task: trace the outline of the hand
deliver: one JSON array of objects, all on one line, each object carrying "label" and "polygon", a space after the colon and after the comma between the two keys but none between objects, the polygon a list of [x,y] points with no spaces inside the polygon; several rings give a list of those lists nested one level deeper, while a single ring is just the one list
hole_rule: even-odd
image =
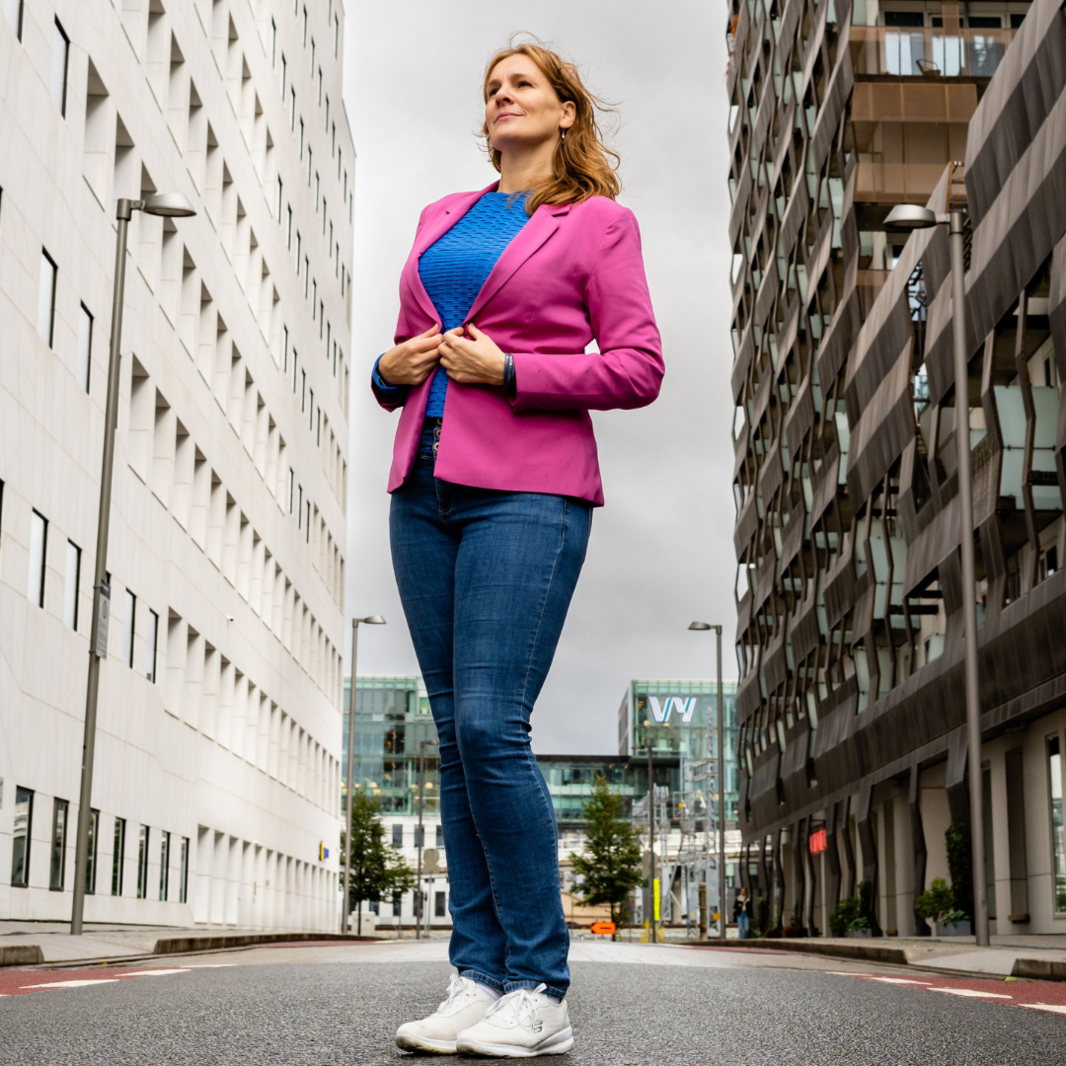
[{"label": "hand", "polygon": [[378,365],[378,373],[390,386],[407,385],[417,386],[423,383],[433,372],[440,361],[440,349],[441,337],[439,324],[434,324],[432,328],[392,348],[382,356]]},{"label": "hand", "polygon": [[469,336],[464,336],[464,327],[459,327],[444,334],[440,342],[440,363],[446,370],[450,379],[460,383],[504,385],[506,356],[492,339],[480,331],[472,322],[467,328]]}]

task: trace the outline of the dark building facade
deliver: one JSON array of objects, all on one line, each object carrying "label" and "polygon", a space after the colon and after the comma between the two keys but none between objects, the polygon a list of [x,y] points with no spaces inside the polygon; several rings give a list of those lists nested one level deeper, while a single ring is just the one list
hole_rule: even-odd
[{"label": "dark building facade", "polygon": [[953,4],[915,0],[742,0],[731,5],[729,72],[733,273],[733,366],[738,620],[739,809],[747,878],[780,923],[822,932],[837,901],[864,880],[873,884],[875,931],[911,935],[930,932],[914,912],[915,897],[936,877],[949,877],[945,835],[952,823],[968,828],[958,481],[954,457],[963,406],[954,389],[949,245],[945,226],[906,234],[885,231],[885,216],[897,202],[964,208],[968,215],[965,319],[969,377],[965,411],[973,464],[987,883],[993,933],[1066,932],[1066,884],[1062,768],[1066,745],[1066,575],[1063,571],[1066,408],[1060,401],[1066,366],[1066,32],[1062,2]]}]

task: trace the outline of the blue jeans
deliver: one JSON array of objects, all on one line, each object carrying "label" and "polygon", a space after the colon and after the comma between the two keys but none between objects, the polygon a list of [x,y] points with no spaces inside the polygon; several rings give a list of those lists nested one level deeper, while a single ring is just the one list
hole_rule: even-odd
[{"label": "blue jeans", "polygon": [[749,917],[746,912],[739,913],[737,918],[738,932],[739,939],[746,939],[749,931]]},{"label": "blue jeans", "polygon": [[549,669],[585,555],[591,524],[591,504],[556,495],[486,490],[451,484],[434,477],[434,423],[427,421],[412,474],[392,498],[390,524],[393,564],[403,606],[430,701],[440,743],[440,800],[453,926],[449,957],[459,973],[503,992],[545,984],[549,995],[562,998],[569,987],[568,932],[560,896],[556,823],[551,798],[530,746],[530,715]]}]

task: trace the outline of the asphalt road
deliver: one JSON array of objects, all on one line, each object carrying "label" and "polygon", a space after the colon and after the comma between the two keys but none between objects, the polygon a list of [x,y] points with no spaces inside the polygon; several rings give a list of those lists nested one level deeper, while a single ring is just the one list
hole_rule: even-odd
[{"label": "asphalt road", "polygon": [[[882,967],[769,953],[605,945],[594,950],[575,949],[570,1007],[577,1043],[572,1054],[546,1060],[570,1066],[701,1066],[705,1064],[803,1064],[807,1066],[940,1066],[1060,1066],[1066,1058],[1066,1012],[1066,985],[961,980]],[[430,1011],[440,999],[449,971],[441,945],[398,944],[257,950],[168,960],[157,967],[100,967],[87,971],[6,971],[0,985],[0,1063],[41,1066],[80,1064],[350,1066],[387,1063],[406,1058],[392,1043],[399,1023]],[[486,1061],[457,1055],[455,1063]]]}]

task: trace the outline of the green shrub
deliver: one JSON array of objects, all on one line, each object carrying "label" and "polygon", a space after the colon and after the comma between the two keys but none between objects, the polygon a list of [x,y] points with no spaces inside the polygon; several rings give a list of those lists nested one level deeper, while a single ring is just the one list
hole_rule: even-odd
[{"label": "green shrub", "polygon": [[943,922],[943,916],[956,910],[954,892],[944,879],[937,878],[932,881],[930,888],[918,895],[915,905],[915,911],[922,918],[928,921]]},{"label": "green shrub", "polygon": [[968,919],[972,914],[974,894],[971,840],[969,828],[957,822],[949,826],[945,833],[947,857],[955,907],[965,913]]},{"label": "green shrub", "polygon": [[860,918],[861,912],[859,899],[854,896],[842,898],[829,918],[829,927],[831,935],[835,937],[843,937],[856,919]]}]

